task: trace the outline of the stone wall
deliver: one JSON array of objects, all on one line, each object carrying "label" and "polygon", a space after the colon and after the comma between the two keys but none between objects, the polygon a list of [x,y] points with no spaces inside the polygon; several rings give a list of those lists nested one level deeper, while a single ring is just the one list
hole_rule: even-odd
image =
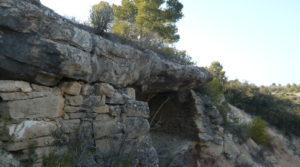
[{"label": "stone wall", "polygon": [[86,148],[89,151],[81,150],[85,154],[92,153],[88,156],[79,157],[78,163],[82,163],[82,166],[111,166],[111,163],[123,160],[131,160],[133,166],[157,166],[158,162],[155,149],[152,146],[151,140],[149,137],[149,124],[147,119],[149,116],[149,109],[147,103],[135,100],[135,90],[132,88],[115,89],[112,85],[105,83],[86,84],[82,82],[77,82],[71,81],[61,82],[57,87],[46,87],[21,81],[0,80],[0,96],[1,100],[0,104],[1,124],[1,147],[15,156],[15,158],[23,162],[27,162],[32,159],[36,167],[41,165],[42,159],[52,152],[62,152],[63,148],[69,151],[75,150],[69,150],[68,142],[58,148],[57,141],[62,140],[63,136],[77,138],[79,143],[74,143]]},{"label": "stone wall", "polygon": [[[0,130],[0,159],[12,160],[11,164],[17,164],[16,160],[26,163],[32,163],[36,166],[41,166],[42,159],[48,155],[56,154],[62,157],[69,152],[76,152],[76,163],[86,167],[101,166],[113,166],[126,160],[132,163],[128,166],[150,167],[158,165],[158,158],[156,152],[151,143],[148,118],[150,114],[147,102],[135,100],[135,90],[142,96],[148,96],[166,92],[188,90],[199,86],[212,80],[212,75],[202,67],[180,65],[161,58],[155,53],[150,50],[140,50],[131,46],[111,41],[73,24],[69,21],[43,5],[37,0],[0,0],[0,7]],[[175,133],[179,129],[173,129]]]}]

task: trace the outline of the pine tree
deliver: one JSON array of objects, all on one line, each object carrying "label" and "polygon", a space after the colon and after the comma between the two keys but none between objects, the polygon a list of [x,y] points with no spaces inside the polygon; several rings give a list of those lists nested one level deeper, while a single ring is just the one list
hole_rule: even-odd
[{"label": "pine tree", "polygon": [[115,13],[114,22],[112,29],[113,32],[121,35],[135,40],[148,42],[153,43],[161,43],[159,42],[172,43],[179,41],[179,36],[177,33],[177,28],[175,24],[177,21],[183,17],[182,11],[183,5],[177,0],[122,0],[122,4],[118,6],[116,4],[113,8]]}]

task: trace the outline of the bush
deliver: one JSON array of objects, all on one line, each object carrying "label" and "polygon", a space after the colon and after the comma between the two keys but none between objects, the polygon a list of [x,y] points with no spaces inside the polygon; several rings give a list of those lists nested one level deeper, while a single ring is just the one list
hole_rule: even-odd
[{"label": "bush", "polygon": [[256,143],[260,145],[267,146],[269,145],[267,133],[266,135],[266,125],[264,121],[260,118],[255,118],[248,124],[247,129],[247,133],[249,137],[253,139]]},{"label": "bush", "polygon": [[273,95],[266,89],[257,87],[253,85],[246,83],[242,83],[237,80],[235,81],[231,81],[226,84],[225,91],[225,96],[228,101],[232,104],[244,110],[248,113],[258,116],[265,120],[269,123],[285,133],[292,134],[300,136],[300,115],[295,113],[289,112],[295,105],[292,101],[285,99],[280,98]]},{"label": "bush", "polygon": [[42,164],[43,167],[69,167],[72,161],[72,155],[67,152],[62,155],[59,155],[52,152],[48,156],[43,159]]},{"label": "bush", "polygon": [[69,134],[68,134],[64,128],[58,128],[57,130],[53,132],[52,136],[56,139],[53,144],[58,148],[62,148],[66,149],[61,151],[53,150],[48,156],[43,158],[43,167],[76,167],[87,166],[91,166],[95,163],[91,160],[91,158],[95,152],[95,147],[90,136],[90,132],[89,128],[80,128],[73,133]]},{"label": "bush", "polygon": [[175,47],[164,46],[163,44],[161,45],[152,45],[146,42],[138,41],[128,38],[123,37],[117,34],[107,33],[103,32],[102,37],[103,37],[114,42],[119,43],[124,45],[128,45],[136,49],[138,49],[145,52],[149,51],[149,50],[158,54],[159,57],[170,61],[176,63],[183,65],[192,65],[196,64],[192,61],[192,59],[186,52],[186,51],[176,49]]},{"label": "bush", "polygon": [[101,34],[109,29],[110,29],[114,16],[113,8],[106,2],[100,2],[92,7],[92,9],[90,13],[90,20],[94,29],[96,33]]},{"label": "bush", "polygon": [[173,47],[169,47],[165,46],[153,50],[155,51],[162,56],[167,59],[176,63],[183,65],[193,65],[196,63],[192,62],[192,58],[186,53],[186,51],[179,50]]},{"label": "bush", "polygon": [[223,97],[224,89],[224,85],[225,85],[227,81],[227,77],[225,75],[225,70],[224,72],[223,67],[220,63],[220,62],[215,61],[214,63],[213,61],[209,67],[205,67],[209,72],[213,74],[213,80],[207,84],[199,88],[200,92],[209,96],[215,105],[220,105],[221,99],[222,95]]}]

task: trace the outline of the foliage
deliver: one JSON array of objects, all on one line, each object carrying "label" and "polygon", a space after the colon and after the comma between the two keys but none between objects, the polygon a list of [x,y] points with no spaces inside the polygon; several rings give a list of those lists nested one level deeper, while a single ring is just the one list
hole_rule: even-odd
[{"label": "foliage", "polygon": [[225,70],[224,72],[223,67],[220,62],[216,61],[214,61],[214,63],[213,61],[209,67],[206,67],[206,69],[214,75],[214,79],[215,78],[219,81],[222,86],[224,86],[225,82],[226,84],[227,78],[225,74]]},{"label": "foliage", "polygon": [[[286,133],[295,135],[300,136],[300,103],[297,102],[297,100],[292,100],[287,98],[283,98],[273,93],[272,87],[258,87],[253,84],[246,83],[242,83],[238,80],[228,81],[222,66],[219,62],[214,62],[208,67],[205,68],[214,75],[213,80],[209,83],[197,89],[202,93],[209,96],[213,102],[218,108],[225,119],[226,117],[226,101],[240,108],[253,115],[257,115],[272,125],[276,127]],[[243,127],[239,128],[232,128],[238,131],[243,129]],[[226,95],[225,96],[225,103],[222,99],[222,94]],[[296,87],[294,84],[294,88]]]},{"label": "foliage", "polygon": [[37,142],[35,141],[36,142],[31,142],[28,147],[28,154],[27,152],[28,158],[25,160],[21,161],[23,167],[32,167],[37,156],[35,152],[35,148],[37,147]]},{"label": "foliage", "polygon": [[250,138],[251,138],[258,144],[265,146],[269,145],[267,133],[266,135],[266,125],[264,121],[260,118],[254,118],[247,126],[247,133]]},{"label": "foliage", "polygon": [[226,128],[228,124],[228,118],[227,120],[228,114],[228,112],[230,109],[227,102],[226,101],[218,105],[217,106],[217,107],[219,111],[222,116],[224,125],[225,125],[225,129]]},{"label": "foliage", "polygon": [[192,58],[183,50],[179,50],[174,47],[168,46],[156,46],[150,45],[143,43],[131,40],[132,39],[122,37],[117,34],[107,33],[103,33],[102,35],[103,37],[112,41],[126,45],[128,45],[132,47],[140,50],[146,52],[151,51],[157,53],[158,56],[164,59],[166,59],[172,62],[183,65],[193,65],[196,63],[192,62]]},{"label": "foliage", "polygon": [[182,65],[194,65],[194,62],[192,62],[191,57],[188,55],[187,55],[186,51],[178,50],[177,49],[173,47],[169,47],[165,46],[166,47],[163,47],[156,49],[156,52],[165,58],[172,61]]},{"label": "foliage", "polygon": [[225,75],[225,71],[223,70],[223,66],[219,63],[221,62],[212,62],[210,66],[205,68],[209,71],[209,72],[213,74],[213,80],[207,84],[199,88],[201,93],[208,95],[214,103],[216,105],[218,105],[220,103],[221,97],[224,92],[224,86],[227,80],[227,78]]},{"label": "foliage", "polygon": [[67,152],[62,155],[55,154],[54,152],[51,152],[48,156],[43,159],[42,166],[45,167],[68,167],[71,163],[72,159],[72,155],[71,154]]},{"label": "foliage", "polygon": [[89,156],[92,155],[95,150],[94,145],[89,137],[89,132],[88,128],[82,128],[78,129],[75,133],[69,134],[62,128],[59,128],[52,134],[55,139],[54,145],[61,148],[66,148],[66,150],[65,151],[57,152],[54,151],[46,157],[43,158],[43,167],[48,167],[57,165],[59,167],[78,167],[85,166],[90,164]]},{"label": "foliage", "polygon": [[[170,44],[179,41],[179,35],[177,34],[177,29],[175,24],[183,15],[181,11],[184,6],[177,0],[122,0],[121,5],[114,5],[111,7],[108,3],[104,2],[94,5],[90,13],[90,20],[95,30],[95,32],[110,40],[131,46],[144,51],[149,50],[156,52],[161,57],[182,65],[194,65],[194,62],[191,61],[191,57],[185,51],[177,49]],[[113,33],[105,33],[106,30],[111,30]],[[113,23],[111,22],[113,17]]]},{"label": "foliage", "polygon": [[179,40],[179,35],[175,33],[177,33],[177,28],[175,24],[183,15],[181,11],[184,6],[177,0],[139,0],[122,0],[122,4],[113,6],[115,14],[114,20],[114,24],[112,28],[113,32],[134,40],[152,42],[154,42],[150,40],[155,40],[162,41],[167,43],[171,43],[175,42]]},{"label": "foliage", "polygon": [[294,83],[295,84],[287,84],[286,86],[278,85],[277,85],[274,83],[268,88],[274,92],[289,93],[296,93],[300,92],[300,84],[298,85]]},{"label": "foliage", "polygon": [[298,105],[289,100],[280,98],[275,96],[270,92],[268,88],[260,87],[250,84],[246,83],[242,83],[237,80],[234,81],[231,81],[226,84],[225,93],[224,93],[227,100],[232,104],[242,109],[251,114],[257,115],[279,129],[286,133],[294,134],[295,135],[300,136],[300,115],[290,112],[289,111]]},{"label": "foliage", "polygon": [[[47,157],[43,157],[42,166],[45,167],[73,167],[92,166],[96,166],[96,161],[93,160],[98,156],[96,152],[95,144],[90,133],[90,129],[87,127],[81,127],[74,132],[70,134],[66,133],[66,131],[62,128],[57,129],[52,135],[56,139],[54,145],[58,148],[64,148],[61,150],[53,150]],[[107,163],[106,165],[110,167],[131,167],[135,157],[137,156],[137,149],[132,149],[128,156],[123,156],[119,153],[117,154],[113,153],[105,159]],[[121,148],[118,150],[121,151],[122,147],[126,147],[125,145],[125,141],[127,137],[125,134],[121,140]],[[114,144],[114,141],[110,141]]]},{"label": "foliage", "polygon": [[113,9],[109,4],[109,3],[101,1],[101,2],[93,6],[91,11],[90,12],[90,20],[94,28],[96,33],[101,34],[109,29],[110,29],[112,21],[114,16]]}]

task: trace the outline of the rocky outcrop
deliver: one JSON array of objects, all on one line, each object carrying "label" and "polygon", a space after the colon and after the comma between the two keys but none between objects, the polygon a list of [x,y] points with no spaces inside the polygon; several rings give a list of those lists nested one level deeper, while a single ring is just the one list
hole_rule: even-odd
[{"label": "rocky outcrop", "polygon": [[[268,147],[257,144],[252,138],[244,138],[242,127],[254,118],[241,110],[229,104],[226,117],[222,116],[218,109],[213,104],[208,97],[196,91],[185,91],[176,93],[160,94],[153,98],[149,101],[150,109],[150,120],[154,120],[151,127],[154,129],[151,132],[152,139],[159,158],[159,163],[160,167],[173,167],[177,166],[192,167],[242,167],[246,166],[253,167],[277,167],[290,166],[295,167],[299,166],[300,158],[298,149],[300,144],[299,137],[293,136],[286,137],[282,133],[271,127],[267,127],[267,134],[270,144]],[[167,99],[169,96],[169,100],[158,111],[157,106],[161,106],[163,101],[157,99]],[[227,123],[225,125],[223,118],[226,118]]]},{"label": "rocky outcrop", "polygon": [[202,68],[191,66],[182,66],[159,58],[155,53],[150,51],[144,52],[126,45],[118,44],[76,27],[65,19],[49,9],[31,1],[9,0],[1,0],[0,5],[0,46],[1,50],[0,61],[0,79],[6,79],[23,80],[47,86],[52,86],[56,85],[64,78],[83,81],[88,83],[101,82],[109,83],[118,87],[134,86],[139,88],[145,92],[158,92],[191,88],[209,81],[212,77],[209,73]]}]

